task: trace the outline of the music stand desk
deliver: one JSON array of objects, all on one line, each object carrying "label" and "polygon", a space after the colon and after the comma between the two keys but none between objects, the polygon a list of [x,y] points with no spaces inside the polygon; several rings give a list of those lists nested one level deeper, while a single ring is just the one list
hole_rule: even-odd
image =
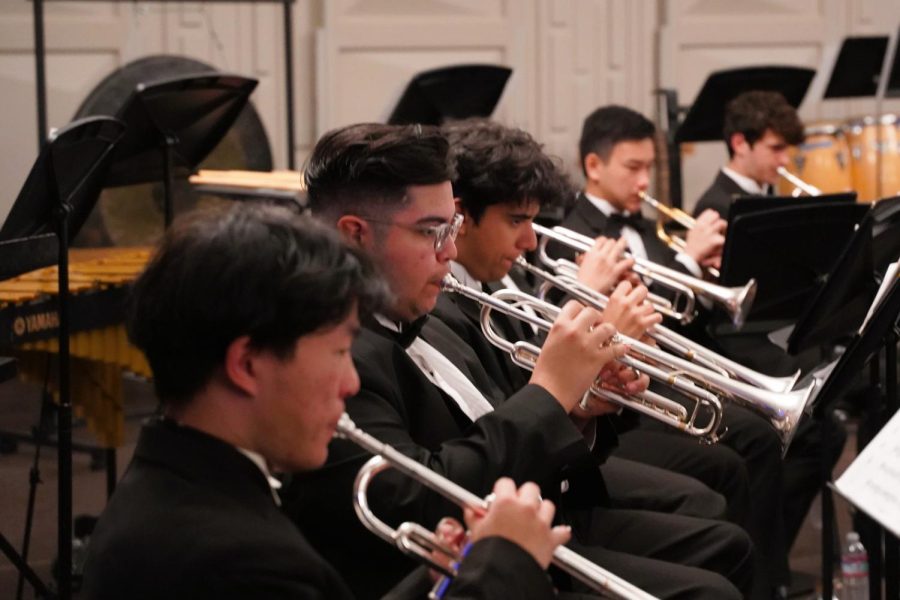
[{"label": "music stand desk", "polygon": [[840,202],[810,203],[742,213],[737,201],[731,210],[737,208],[738,216],[731,218],[723,254],[720,283],[724,285],[742,285],[752,278],[757,280],[757,296],[747,321],[795,321],[808,299],[833,267],[841,251],[849,240],[857,224],[868,208],[864,205]]}]

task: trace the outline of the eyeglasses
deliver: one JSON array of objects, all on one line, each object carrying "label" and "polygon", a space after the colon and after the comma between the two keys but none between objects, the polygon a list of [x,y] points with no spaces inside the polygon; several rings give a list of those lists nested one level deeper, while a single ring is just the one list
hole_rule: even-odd
[{"label": "eyeglasses", "polygon": [[430,225],[408,225],[386,220],[382,220],[366,217],[361,217],[368,221],[381,224],[395,226],[415,232],[432,239],[435,252],[440,252],[446,245],[448,241],[455,240],[463,221],[463,215],[456,212],[449,222]]}]

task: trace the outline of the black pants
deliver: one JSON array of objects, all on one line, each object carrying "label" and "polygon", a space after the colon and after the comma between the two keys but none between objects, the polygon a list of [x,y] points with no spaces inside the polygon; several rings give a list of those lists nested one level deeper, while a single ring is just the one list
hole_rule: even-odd
[{"label": "black pants", "polygon": [[756,547],[756,578],[753,597],[769,597],[775,586],[787,584],[789,580],[788,547],[784,522],[782,458],[780,441],[774,429],[760,417],[746,409],[729,403],[724,406],[724,421],[728,429],[718,445],[702,446],[694,439],[649,419],[643,419],[641,427],[621,436],[617,456],[643,462],[695,477],[726,497],[728,504],[728,520],[744,527]]},{"label": "black pants", "polygon": [[724,497],[697,479],[670,470],[639,462],[612,456],[600,468],[609,493],[611,507],[652,511],[711,519],[725,519],[727,504]]},{"label": "black pants", "polygon": [[573,538],[569,545],[575,551],[629,582],[660,598],[722,599],[739,598],[748,593],[752,584],[752,545],[745,531],[731,523],[648,511],[598,508],[565,512],[562,517],[572,525]]}]

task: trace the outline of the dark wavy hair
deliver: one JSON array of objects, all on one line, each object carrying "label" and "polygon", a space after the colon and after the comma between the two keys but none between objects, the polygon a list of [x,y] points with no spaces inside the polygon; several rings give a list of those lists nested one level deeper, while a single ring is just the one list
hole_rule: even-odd
[{"label": "dark wavy hair", "polygon": [[403,206],[407,200],[406,188],[411,185],[430,185],[452,180],[455,173],[447,141],[437,127],[417,125],[388,125],[369,123],[348,126],[328,132],[317,143],[306,165],[305,172],[308,200],[312,213],[325,222],[333,223],[342,216],[348,214],[379,214],[388,216]]},{"label": "dark wavy hair", "polygon": [[731,158],[734,154],[730,139],[734,133],[742,133],[751,147],[769,130],[783,137],[788,144],[795,145],[801,143],[804,138],[803,125],[794,108],[787,101],[781,93],[772,91],[749,91],[739,95],[728,103],[723,124],[723,136]]},{"label": "dark wavy hair", "polygon": [[542,146],[527,132],[484,119],[467,119],[444,125],[442,129],[450,144],[451,154],[456,164],[457,175],[453,182],[454,196],[460,199],[462,207],[478,222],[488,206],[502,203],[535,200],[543,207],[569,205],[575,197],[575,189],[562,169],[560,160],[552,158],[543,152]]},{"label": "dark wavy hair", "polygon": [[579,151],[582,169],[584,171],[584,161],[588,154],[595,153],[605,162],[609,159],[615,145],[623,141],[640,141],[646,139],[653,139],[655,134],[655,126],[651,121],[639,113],[626,107],[615,105],[609,105],[597,109],[584,119],[579,145]]},{"label": "dark wavy hair", "polygon": [[169,405],[184,404],[200,390],[223,362],[228,345],[246,334],[254,347],[272,352],[281,359],[290,358],[299,337],[339,324],[357,304],[361,313],[378,309],[386,299],[387,287],[366,259],[344,245],[333,230],[281,207],[260,205],[232,204],[225,208],[192,213],[176,221],[164,237],[157,252],[134,285],[128,308],[128,330],[131,341],[144,352],[152,369],[156,391],[161,401]]}]

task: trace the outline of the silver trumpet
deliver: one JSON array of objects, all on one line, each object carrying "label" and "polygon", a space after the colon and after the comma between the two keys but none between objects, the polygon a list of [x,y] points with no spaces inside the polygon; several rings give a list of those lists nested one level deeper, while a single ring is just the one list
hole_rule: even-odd
[{"label": "silver trumpet", "polygon": [[[743,286],[727,287],[706,281],[644,259],[625,253],[626,257],[632,258],[635,262],[634,272],[669,287],[669,281],[688,288],[695,294],[707,298],[722,307],[729,315],[733,324],[738,328],[742,326],[755,298],[756,290],[756,279],[751,279]],[[546,256],[544,239],[550,239],[566,245],[580,252],[586,252],[593,246],[594,240],[587,236],[559,226],[548,228],[534,223],[535,232],[542,236],[540,260],[544,261]],[[553,268],[554,259],[547,257],[552,263],[544,263]]]},{"label": "silver trumpet", "polygon": [[[405,522],[395,530],[378,518],[370,509],[367,498],[367,488],[373,477],[384,470],[393,467],[460,506],[483,510],[488,510],[488,500],[479,497],[451,481],[439,475],[425,466],[359,429],[345,412],[337,425],[337,435],[346,438],[375,455],[365,463],[357,475],[354,485],[354,508],[362,523],[373,533],[406,553],[413,555],[433,568],[449,576],[456,574],[432,559],[431,552],[438,551],[455,560],[460,559],[454,552],[439,542],[431,531],[416,523]],[[593,589],[609,597],[626,600],[655,600],[654,596],[604,569],[564,546],[555,548],[552,561],[554,565]]]},{"label": "silver trumpet", "polygon": [[[570,230],[559,227],[549,228],[533,223],[532,225],[536,233],[541,236],[538,251],[540,262],[560,274],[565,274],[573,278],[577,277],[578,265],[570,260],[561,258],[552,258],[547,252],[547,246],[550,241],[556,241],[582,252],[586,251],[582,244],[589,238]],[[690,323],[695,315],[695,293],[690,287],[661,275],[657,275],[654,279],[657,283],[672,290],[675,294],[674,299],[670,300],[655,294],[651,294],[648,299],[660,313],[684,324]],[[636,262],[633,268],[635,273],[649,277],[649,272]],[[592,239],[587,248],[594,244]]]},{"label": "silver trumpet", "polygon": [[[717,443],[723,415],[721,403],[715,394],[676,373],[639,359],[632,353],[621,358],[619,362],[666,384],[694,401],[694,409],[690,411],[681,404],[649,390],[636,394],[627,394],[614,392],[602,387],[599,379],[591,387],[589,393],[623,407],[637,411],[695,437],[706,443]],[[490,294],[463,285],[451,275],[447,275],[442,282],[442,289],[468,297],[482,305],[481,326],[485,335],[491,343],[508,353],[515,364],[523,368],[534,370],[541,348],[524,341],[509,341],[495,330],[491,318],[491,309],[519,319],[544,331],[549,331],[560,310],[557,306],[516,290],[506,289]],[[664,355],[658,350],[617,333],[612,342],[632,347],[637,344]]]},{"label": "silver trumpet", "polygon": [[[648,331],[648,335],[664,347],[685,359],[729,377],[772,392],[787,392],[792,390],[801,374],[800,369],[791,376],[779,377],[765,375],[729,359],[662,325],[658,325]],[[605,310],[609,297],[590,288],[568,274],[554,274],[528,263],[523,257],[519,257],[516,262],[519,267],[536,276],[551,286],[561,290],[586,305],[590,305],[599,310]],[[545,299],[539,295],[540,300]]]},{"label": "silver trumpet", "polygon": [[[627,346],[627,355],[619,360],[625,365],[642,372],[699,402],[695,389],[710,394],[718,408],[718,419],[723,418],[718,396],[743,404],[766,419],[776,431],[782,446],[782,452],[786,453],[802,416],[816,395],[820,384],[814,380],[805,388],[786,391],[773,391],[731,378],[718,367],[711,369],[621,334],[616,334],[611,341]],[[484,294],[455,282],[456,289],[444,279],[444,288],[463,293],[474,300],[482,302],[482,329],[489,340],[510,353],[517,360],[515,352],[521,355],[530,354],[534,362],[539,351],[534,345],[521,342],[512,343],[495,332],[490,322],[490,307],[548,331],[560,308],[517,290],[501,290],[492,295]],[[534,316],[522,308],[527,307],[549,319]],[[690,433],[686,423],[681,426]],[[665,402],[677,404],[670,400],[663,398]],[[528,369],[524,363],[516,363]],[[609,397],[611,401],[623,403]],[[700,409],[698,403],[694,413]]]},{"label": "silver trumpet", "polygon": [[803,180],[789,171],[784,166],[779,166],[777,169],[777,173],[791,184],[795,186],[791,194],[794,197],[798,197],[804,193],[809,196],[819,196],[823,193],[819,188]]}]

